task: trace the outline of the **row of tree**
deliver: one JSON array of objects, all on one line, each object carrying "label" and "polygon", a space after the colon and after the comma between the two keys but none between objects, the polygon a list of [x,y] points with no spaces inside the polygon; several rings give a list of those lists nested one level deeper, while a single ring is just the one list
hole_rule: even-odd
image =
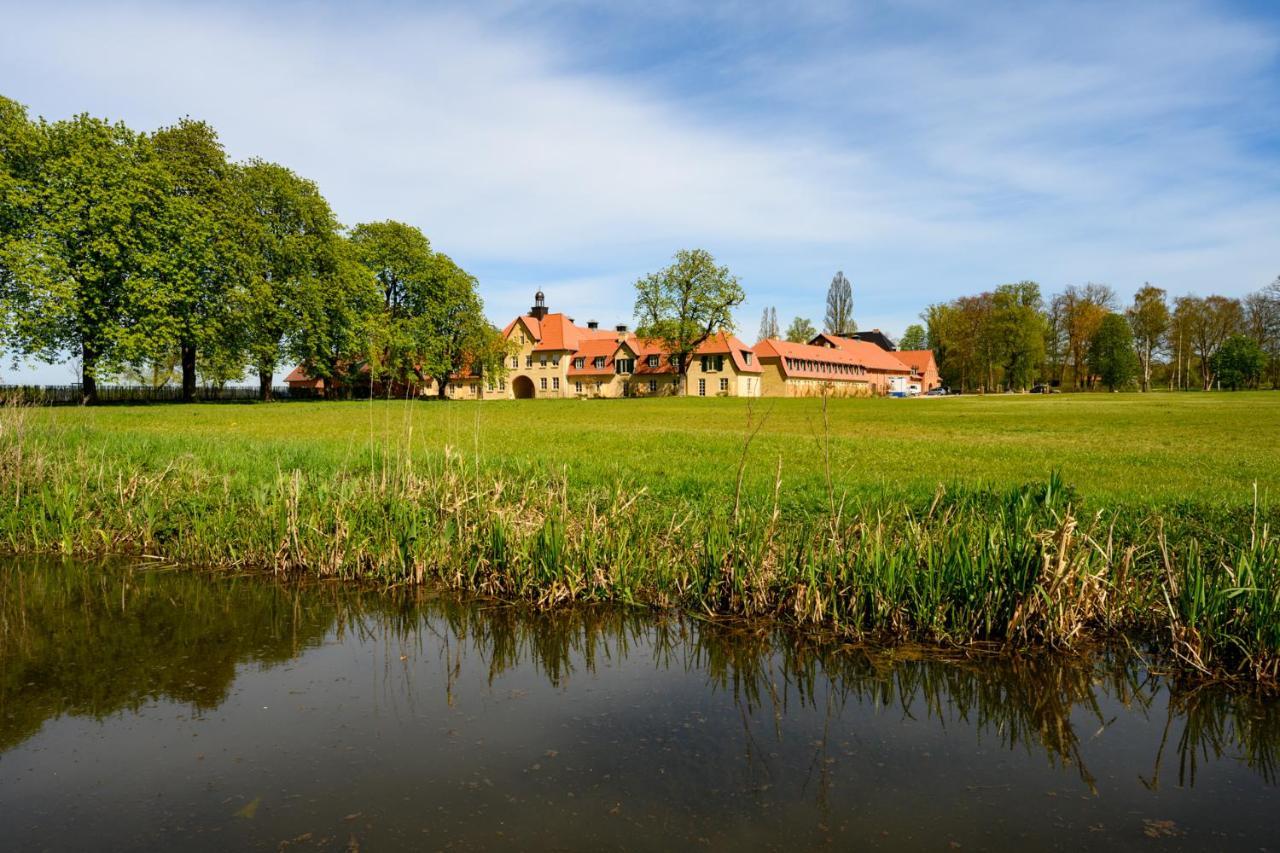
[{"label": "row of tree", "polygon": [[257,160],[230,162],[212,126],[187,119],[149,134],[83,114],[64,121],[33,120],[18,103],[0,96],[0,347],[14,358],[78,362],[85,401],[93,402],[98,382],[125,373],[157,375],[159,366],[179,364],[185,399],[195,395],[198,378],[215,387],[256,371],[264,399],[270,396],[272,376],[283,363],[298,362],[337,395],[356,382],[424,383],[431,378],[442,396],[451,376],[463,371],[500,371],[504,360],[501,336],[485,321],[475,279],[431,245],[418,228],[389,220],[344,229],[315,184],[278,164]]},{"label": "row of tree", "polygon": [[931,306],[921,315],[926,325],[909,327],[902,349],[929,347],[935,352],[944,383],[958,390],[1023,390],[1039,382],[1079,389],[1091,388],[1100,383],[1116,389],[1135,382],[1145,391],[1158,384],[1174,389],[1203,388],[1280,387],[1280,284],[1279,280],[1242,300],[1217,295],[1176,297],[1170,304],[1166,291],[1148,284],[1139,289],[1130,305],[1122,305],[1111,287],[1098,284],[1071,286],[1046,300],[1035,282],[1026,281]]}]

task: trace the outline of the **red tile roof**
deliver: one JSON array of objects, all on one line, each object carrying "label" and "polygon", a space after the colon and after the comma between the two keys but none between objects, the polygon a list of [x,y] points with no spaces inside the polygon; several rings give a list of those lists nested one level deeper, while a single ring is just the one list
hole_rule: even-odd
[{"label": "red tile roof", "polygon": [[853,354],[859,358],[858,362],[869,369],[886,372],[903,373],[904,363],[895,357],[894,353],[885,350],[875,344],[821,332],[813,341],[826,340],[836,349]]},{"label": "red tile roof", "polygon": [[[624,349],[633,355],[637,354],[633,335],[621,343],[613,336],[583,340],[573,354],[567,371],[569,376],[582,375],[580,376],[612,374],[615,372],[615,356],[619,349]],[[595,358],[605,358],[603,367],[595,367]],[[574,360],[583,358],[583,368],[574,367]]]},{"label": "red tile roof", "polygon": [[753,357],[751,364],[747,364],[744,353],[754,353],[752,349],[735,336],[722,330],[711,336],[698,347],[696,351],[697,355],[729,353],[738,372],[743,373],[763,373]]},{"label": "red tile roof", "polygon": [[932,367],[936,370],[936,366],[933,351],[927,350],[893,351],[892,355],[916,373],[923,375]]},{"label": "red tile roof", "polygon": [[[759,359],[777,358],[783,373],[787,378],[799,378],[841,381],[866,381],[866,371],[873,371],[906,374],[910,369],[895,359],[873,358],[869,365],[867,355],[874,355],[857,348],[851,349],[819,346],[810,344],[798,344],[776,339],[767,339],[756,344],[755,351]],[[867,344],[871,349],[885,355],[889,355],[872,344]]]},{"label": "red tile roof", "polygon": [[[515,318],[503,330],[504,337],[509,337],[517,324],[522,322],[535,341],[533,351],[562,351],[570,353],[570,357],[585,357],[584,368],[573,368],[571,363],[569,373],[581,375],[613,371],[613,356],[620,342],[624,342],[637,359],[636,372],[650,375],[675,373],[667,353],[657,341],[640,340],[634,334],[605,329],[592,329],[576,326],[564,313],[549,313],[541,319],[526,315]],[[754,362],[748,365],[745,353],[751,353],[751,348],[733,335],[722,331],[711,336],[696,349],[695,355],[728,354],[739,373],[761,373],[760,368]],[[605,369],[591,367],[596,356],[607,357]],[[647,367],[650,354],[659,356],[658,367]]]},{"label": "red tile roof", "polygon": [[619,334],[626,334],[606,329],[591,329],[575,325],[564,313],[549,313],[540,319],[526,315],[520,316],[507,325],[503,331],[504,337],[508,337],[517,323],[523,323],[535,342],[534,351],[576,351],[584,341],[616,340]]}]

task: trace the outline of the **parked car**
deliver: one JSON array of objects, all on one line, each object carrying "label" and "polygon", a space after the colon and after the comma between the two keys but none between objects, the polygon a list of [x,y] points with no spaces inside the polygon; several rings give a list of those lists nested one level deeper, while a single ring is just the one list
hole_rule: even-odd
[{"label": "parked car", "polygon": [[947,388],[939,387],[930,390],[924,393],[924,396],[946,396],[948,393]]},{"label": "parked car", "polygon": [[1037,394],[1045,394],[1060,393],[1059,389],[1057,389],[1045,384],[1037,384],[1030,389],[1030,393]]}]

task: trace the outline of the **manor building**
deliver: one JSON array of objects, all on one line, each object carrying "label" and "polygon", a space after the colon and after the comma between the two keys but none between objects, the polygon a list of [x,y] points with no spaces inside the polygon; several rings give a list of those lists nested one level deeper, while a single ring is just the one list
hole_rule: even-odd
[{"label": "manor building", "polygon": [[502,331],[511,348],[505,381],[507,392],[489,396],[513,398],[595,398],[661,396],[682,393],[692,396],[760,396],[761,372],[751,348],[731,334],[720,332],[703,342],[692,356],[682,384],[674,358],[656,342],[640,339],[623,324],[605,330],[592,320],[582,327],[566,314],[548,310],[543,292],[539,291],[529,312],[512,320]]}]

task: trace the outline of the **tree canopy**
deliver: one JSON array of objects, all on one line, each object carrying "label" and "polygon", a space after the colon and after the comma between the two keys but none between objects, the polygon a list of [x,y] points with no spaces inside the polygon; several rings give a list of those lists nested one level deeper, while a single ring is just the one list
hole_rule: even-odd
[{"label": "tree canopy", "polygon": [[745,300],[745,294],[737,278],[725,267],[716,265],[714,257],[704,249],[678,250],[672,264],[657,272],[646,275],[635,282],[636,296],[634,311],[637,322],[637,336],[658,341],[669,354],[682,378],[686,375],[692,356],[700,345],[716,332],[734,330],[733,310]]},{"label": "tree canopy", "polygon": [[921,324],[910,324],[906,328],[899,342],[899,349],[904,350],[923,350],[928,348],[928,344],[925,329]]},{"label": "tree canopy", "polygon": [[180,370],[184,399],[194,398],[198,376],[213,386],[242,378],[247,365],[258,371],[262,397],[269,399],[273,374],[286,361],[301,363],[310,377],[324,380],[326,393],[340,394],[358,377],[372,383],[376,368],[438,379],[442,393],[451,375],[487,363],[500,372],[502,359],[494,359],[496,331],[485,320],[474,279],[445,256],[433,253],[425,235],[410,225],[387,221],[344,230],[317,186],[284,166],[255,159],[243,164],[229,162],[212,126],[188,117],[148,135],[86,114],[58,122],[31,121],[22,105],[0,96],[0,348],[16,359],[75,360],[85,402],[93,402],[100,378],[120,377],[151,385],[165,384]]},{"label": "tree canopy", "polygon": [[1100,322],[1090,342],[1088,353],[1088,368],[1110,390],[1114,391],[1129,384],[1135,379],[1138,369],[1138,360],[1134,349],[1132,332],[1127,321],[1123,315],[1112,312],[1105,315]]},{"label": "tree canopy", "polygon": [[1213,357],[1213,369],[1221,386],[1230,390],[1239,390],[1256,386],[1266,370],[1268,359],[1267,354],[1256,340],[1242,334],[1235,334],[1226,339]]},{"label": "tree canopy", "polygon": [[789,325],[785,333],[785,340],[794,343],[807,343],[817,335],[817,330],[809,319],[801,317],[795,317]]},{"label": "tree canopy", "polygon": [[838,271],[833,278],[827,293],[824,323],[825,331],[840,336],[848,336],[856,332],[857,328],[853,318],[853,302],[851,285],[842,271]]}]

